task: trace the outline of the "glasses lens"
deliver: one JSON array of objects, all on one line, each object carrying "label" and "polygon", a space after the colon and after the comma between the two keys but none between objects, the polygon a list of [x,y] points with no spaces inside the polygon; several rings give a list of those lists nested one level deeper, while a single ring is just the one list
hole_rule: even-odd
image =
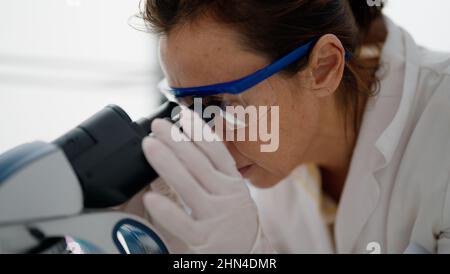
[{"label": "glasses lens", "polygon": [[[165,95],[168,100],[173,101],[190,108],[197,104],[204,109],[208,107],[214,107],[218,111],[220,108],[220,117],[223,120],[225,129],[231,131],[242,128],[248,127],[258,122],[262,118],[266,117],[271,108],[275,105],[277,100],[275,91],[273,89],[269,81],[264,81],[244,92],[237,95],[229,94],[220,94],[211,96],[197,97],[185,97],[177,98],[171,93],[166,81],[163,80],[159,85],[161,92]],[[216,116],[215,119],[220,118]]]}]

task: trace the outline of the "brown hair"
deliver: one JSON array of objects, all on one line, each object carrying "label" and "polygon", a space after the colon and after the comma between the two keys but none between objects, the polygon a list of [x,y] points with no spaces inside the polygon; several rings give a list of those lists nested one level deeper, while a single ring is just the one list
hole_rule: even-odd
[{"label": "brown hair", "polygon": [[[363,0],[146,0],[142,16],[151,29],[158,34],[167,34],[176,27],[188,22],[193,22],[196,18],[206,15],[211,16],[219,22],[231,26],[241,35],[243,45],[266,56],[273,61],[283,56],[309,40],[327,34],[333,34],[338,37],[347,51],[351,53],[351,57],[345,67],[343,79],[338,91],[338,97],[344,108],[344,115],[351,115],[345,117],[353,117],[353,128],[357,134],[362,117],[358,117],[360,107],[366,98],[376,93],[378,86],[378,81],[376,74],[379,64],[379,57],[368,59],[360,56],[361,46],[367,42],[375,44],[384,42],[384,35],[377,40],[370,36],[372,26],[374,21],[381,18],[383,5],[371,7]],[[306,66],[308,62],[308,57],[306,57],[285,69],[284,73],[295,74]]]}]

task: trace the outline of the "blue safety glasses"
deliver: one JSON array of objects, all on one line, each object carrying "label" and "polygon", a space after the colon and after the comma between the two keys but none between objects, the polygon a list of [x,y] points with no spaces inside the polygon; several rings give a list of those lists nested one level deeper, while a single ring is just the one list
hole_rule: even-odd
[{"label": "blue safety glasses", "polygon": [[[295,62],[308,55],[316,43],[317,39],[313,39],[276,61],[262,69],[259,70],[252,74],[237,80],[212,85],[180,88],[173,87],[169,87],[166,79],[159,83],[159,87],[161,91],[168,99],[189,107],[193,107],[200,98],[201,100],[200,104],[205,107],[210,106],[218,106],[222,111],[220,115],[229,123],[237,127],[246,127],[249,123],[247,118],[237,119],[235,113],[226,110],[234,107],[241,106],[245,108],[249,107],[258,107],[258,119],[264,116],[272,107],[276,105],[277,97],[277,93],[272,87],[269,81],[264,81],[267,79],[286,68]],[[349,57],[348,52],[345,57]]]},{"label": "blue safety glasses", "polygon": [[301,46],[285,56],[264,68],[252,74],[237,80],[205,86],[189,87],[184,88],[168,87],[166,82],[159,85],[165,91],[163,92],[172,94],[175,98],[192,97],[203,97],[221,94],[229,94],[236,95],[242,93],[274,75],[307,55],[314,46],[317,39],[314,39]]}]

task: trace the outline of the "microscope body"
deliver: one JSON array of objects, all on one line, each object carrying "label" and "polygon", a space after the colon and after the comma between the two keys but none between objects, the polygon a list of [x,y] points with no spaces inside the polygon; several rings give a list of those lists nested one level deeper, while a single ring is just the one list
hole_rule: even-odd
[{"label": "microscope body", "polygon": [[159,176],[146,161],[141,148],[142,139],[150,133],[150,124],[154,118],[170,118],[176,103],[165,103],[152,116],[133,122],[123,110],[116,106],[108,106],[65,135],[51,143],[37,141],[16,147],[0,156],[0,253],[66,253],[68,248],[59,248],[62,239],[75,239],[75,243],[80,245],[85,253],[168,253],[167,247],[148,222],[136,216],[115,211],[110,208],[123,204]]}]

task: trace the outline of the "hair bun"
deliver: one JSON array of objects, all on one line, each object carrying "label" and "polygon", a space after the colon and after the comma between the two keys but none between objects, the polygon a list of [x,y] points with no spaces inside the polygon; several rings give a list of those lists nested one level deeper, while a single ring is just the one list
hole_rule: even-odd
[{"label": "hair bun", "polygon": [[384,0],[347,0],[353,13],[356,22],[358,26],[362,32],[367,32],[369,29],[373,21],[374,21],[382,15],[382,11],[384,4]]}]

